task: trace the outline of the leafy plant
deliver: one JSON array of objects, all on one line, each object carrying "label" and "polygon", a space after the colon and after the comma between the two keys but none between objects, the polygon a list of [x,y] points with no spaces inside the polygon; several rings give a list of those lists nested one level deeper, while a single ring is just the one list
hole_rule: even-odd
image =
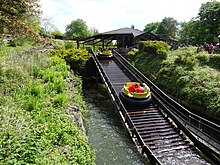
[{"label": "leafy plant", "polygon": [[165,58],[152,54],[152,52],[158,52],[153,49],[147,48],[146,49],[144,43],[142,43],[139,51],[134,54],[134,65],[143,73],[153,81],[163,90],[167,93],[178,99],[188,103],[188,106],[199,106],[198,111],[202,106],[203,110],[200,112],[218,119],[220,116],[219,106],[220,104],[219,93],[220,91],[219,56],[214,54],[211,55],[205,52],[196,53],[196,47],[185,47],[178,49],[174,51],[170,51]]},{"label": "leafy plant", "polygon": [[[46,54],[40,54],[36,53],[28,54],[24,52],[20,54],[14,50],[11,54],[11,49],[9,53],[4,52],[3,57],[1,57],[1,77],[4,78],[0,86],[0,164],[94,164],[95,156],[87,141],[77,123],[74,122],[72,112],[71,114],[72,109],[69,109],[67,105],[75,104],[79,104],[79,110],[83,112],[85,109],[85,105],[82,99],[81,89],[82,79],[69,70],[69,68],[66,64],[65,60],[55,56],[51,57]],[[66,79],[70,76],[79,83],[74,85],[71,91],[69,90]]]},{"label": "leafy plant", "polygon": [[67,64],[69,64],[72,70],[79,73],[83,73],[87,62],[91,57],[92,56],[88,54],[87,50],[83,49],[69,49],[67,50],[63,49],[61,50],[52,50],[51,52],[51,56],[55,56],[53,55],[63,58],[65,60]]}]

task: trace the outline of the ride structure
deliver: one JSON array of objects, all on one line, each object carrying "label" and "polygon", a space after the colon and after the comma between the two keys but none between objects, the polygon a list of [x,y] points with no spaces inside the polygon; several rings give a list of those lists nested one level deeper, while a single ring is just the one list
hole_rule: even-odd
[{"label": "ride structure", "polygon": [[[220,126],[192,113],[168,96],[155,85],[134,67],[122,56],[117,51],[113,50],[113,56],[112,60],[99,60],[93,51],[91,50],[93,60],[98,72],[97,76],[100,76],[108,91],[108,93],[113,103],[114,110],[118,113],[125,128],[127,129],[130,136],[140,152],[148,157],[152,164],[170,164],[170,161],[179,161],[175,159],[180,156],[182,157],[189,155],[188,159],[191,161],[197,159],[194,161],[200,160],[206,164],[210,164],[210,162],[214,164],[220,164]],[[151,91],[152,102],[148,105],[140,108],[132,106],[129,106],[120,99],[119,95],[124,85],[128,82],[135,82],[146,83]],[[184,164],[188,164],[185,161]]]}]

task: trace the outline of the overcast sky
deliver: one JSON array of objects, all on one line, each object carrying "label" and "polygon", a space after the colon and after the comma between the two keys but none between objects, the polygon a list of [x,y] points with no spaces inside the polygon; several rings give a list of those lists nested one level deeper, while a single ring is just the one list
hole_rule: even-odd
[{"label": "overcast sky", "polygon": [[61,32],[65,32],[66,25],[70,24],[74,20],[80,18],[84,20],[89,28],[96,28],[100,33],[121,28],[127,27],[131,27],[131,25],[134,25],[136,29],[143,30],[145,26],[149,23],[158,21],[161,22],[163,18],[168,17],[172,17],[179,22],[184,21],[188,22],[192,18],[197,16],[202,3],[208,2],[211,0],[40,0],[41,4],[41,9],[43,12],[43,18],[46,18],[60,30]]}]

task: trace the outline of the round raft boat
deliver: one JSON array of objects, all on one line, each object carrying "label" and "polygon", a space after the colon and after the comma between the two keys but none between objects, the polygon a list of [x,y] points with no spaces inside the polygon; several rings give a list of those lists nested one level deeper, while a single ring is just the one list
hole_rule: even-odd
[{"label": "round raft boat", "polygon": [[[144,86],[141,86],[140,83],[136,82],[127,82],[119,93],[119,98],[120,96],[121,100],[124,104],[136,106],[146,106],[150,104],[152,100],[151,95],[150,88],[144,84]],[[141,91],[138,89],[142,88],[143,90]]]},{"label": "round raft boat", "polygon": [[107,60],[108,59],[112,59],[113,57],[112,51],[111,50],[103,51],[98,50],[97,57],[99,59]]}]

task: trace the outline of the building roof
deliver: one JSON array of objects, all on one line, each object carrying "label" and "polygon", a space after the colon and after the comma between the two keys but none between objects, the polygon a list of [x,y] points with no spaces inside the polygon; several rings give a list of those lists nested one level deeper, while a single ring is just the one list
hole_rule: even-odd
[{"label": "building roof", "polygon": [[82,39],[77,40],[80,41],[86,41],[90,40],[89,41],[97,39],[104,37],[105,38],[118,36],[123,35],[132,35],[135,39],[138,36],[143,34],[146,33],[146,32],[135,29],[124,27],[126,28],[121,28],[119,29],[106,32],[97,34],[98,35],[93,35],[93,36]]},{"label": "building roof", "polygon": [[102,35],[123,35],[123,34],[127,35],[131,34],[135,37],[140,35],[146,32],[135,29],[124,27],[126,28],[116,29],[118,30],[113,30],[108,32],[100,33]]},{"label": "building roof", "polygon": [[[93,36],[77,40],[77,42],[82,41],[84,42],[82,43],[88,43],[93,41],[97,39],[102,39],[98,41],[95,42],[97,43],[107,39],[112,40],[116,40],[121,36],[130,36],[134,38],[136,40],[160,40],[168,42],[168,40],[166,40],[159,36],[148,31],[143,31],[136,29],[125,27],[126,28],[122,28],[106,32],[97,34],[98,35],[93,35]],[[169,41],[170,43],[174,41]]]}]

